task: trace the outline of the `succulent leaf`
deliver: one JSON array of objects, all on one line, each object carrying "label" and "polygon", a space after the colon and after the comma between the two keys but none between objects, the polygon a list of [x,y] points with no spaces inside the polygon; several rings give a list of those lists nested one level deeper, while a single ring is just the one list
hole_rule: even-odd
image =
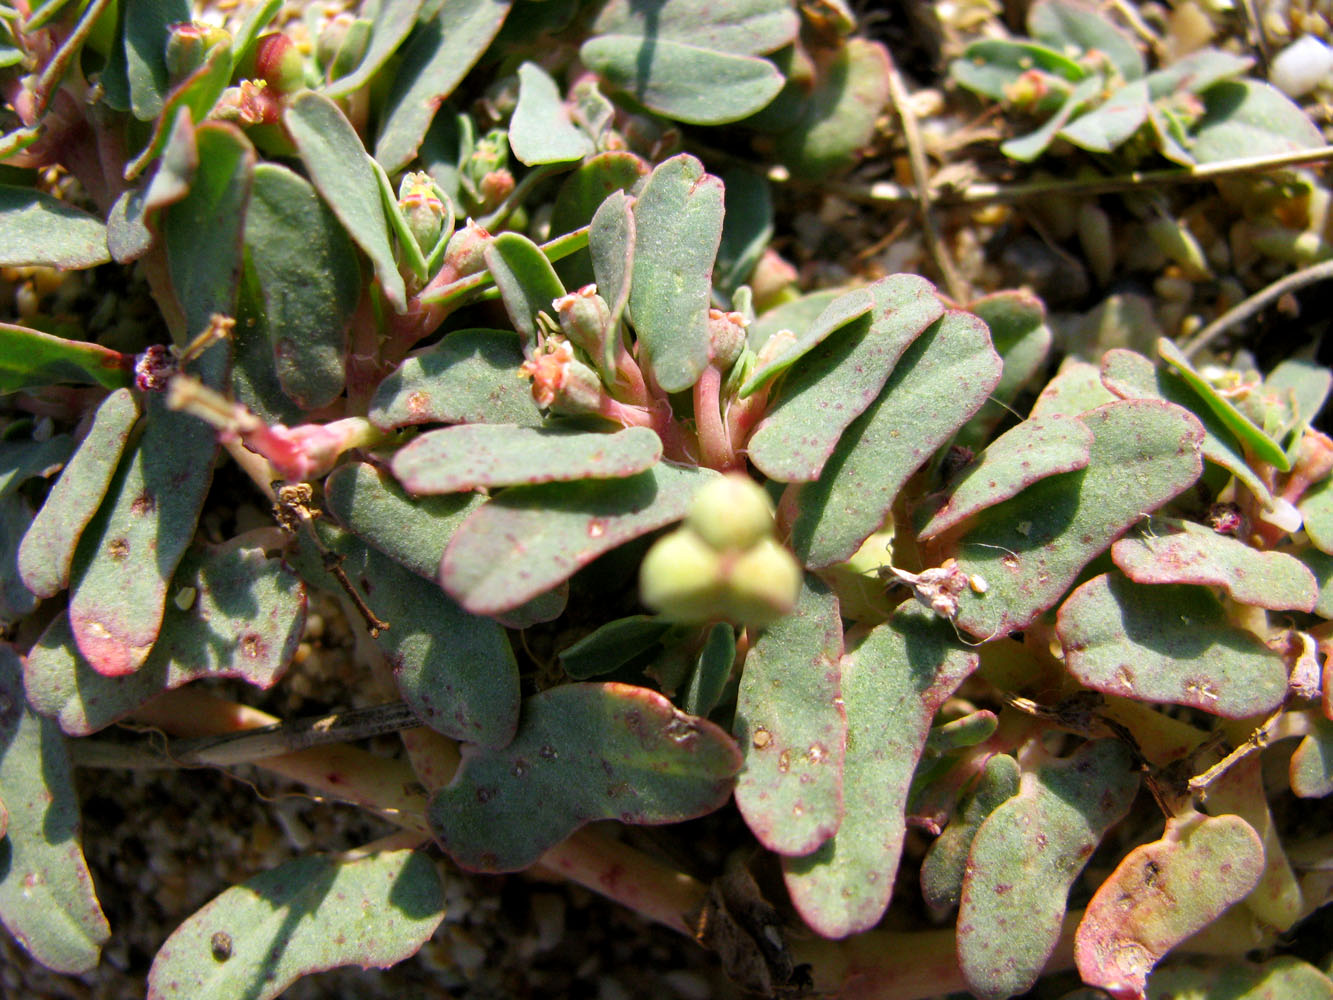
[{"label": "succulent leaf", "polygon": [[791,524],[793,550],[812,569],[847,560],[884,521],[902,484],[978,409],[1000,376],[1001,361],[991,348],[983,322],[962,312],[949,312],[918,337],[899,360],[878,399],[846,429],[816,482],[789,487],[780,508],[798,511]]},{"label": "succulent leaf", "polygon": [[278,561],[265,559],[262,550],[231,548],[186,554],[172,580],[172,599],[165,608],[160,636],[142,667],[129,676],[113,677],[96,672],[78,651],[67,613],[62,613],[51,622],[29,653],[24,677],[29,700],[35,710],[56,720],[66,735],[83,736],[100,730],[161,693],[205,677],[235,677],[267,690],[281,678],[297,648],[305,620],[306,596],[300,581]]},{"label": "succulent leaf", "polygon": [[844,648],[837,599],[816,577],[807,573],[794,610],[762,633],[747,656],[738,694],[733,732],[746,761],[737,783],[736,803],[752,832],[763,845],[782,855],[805,855],[814,850],[836,832],[843,815],[843,762],[848,722],[841,703],[840,662]]},{"label": "succulent leaf", "polygon": [[1026,291],[1002,291],[974,300],[968,307],[988,325],[994,349],[1003,357],[1003,374],[984,406],[960,432],[954,444],[978,450],[985,444],[994,428],[1005,416],[1007,409],[1024,386],[1034,377],[1046,360],[1054,338],[1046,320],[1046,310],[1040,299]]},{"label": "succulent leaf", "polygon": [[537,63],[525,62],[518,68],[519,84],[518,102],[510,122],[509,139],[515,157],[527,166],[552,163],[564,163],[582,159],[595,151],[592,139],[571,120],[569,111],[554,80]]},{"label": "succulent leaf", "polygon": [[224,891],[185,921],[165,942],[148,972],[149,1000],[217,1000],[244,995],[252,1000],[273,1000],[303,975],[347,965],[386,968],[411,956],[429,939],[444,918],[444,895],[435,865],[425,852],[410,850],[385,850],[354,858],[300,857]]},{"label": "succulent leaf", "polygon": [[628,824],[649,825],[680,821],[710,812],[727,802],[741,759],[734,743],[716,724],[678,712],[664,697],[648,689],[621,684],[578,683],[551,688],[525,700],[519,733],[504,750],[469,749],[453,782],[433,796],[427,817],[439,843],[461,867],[474,871],[494,872],[519,871],[537,862],[543,853],[587,823],[612,818]]},{"label": "succulent leaf", "polygon": [[980,998],[1005,998],[1026,991],[1037,978],[1058,940],[1070,889],[1107,830],[1128,812],[1140,781],[1128,748],[1116,739],[1087,742],[1069,758],[1048,760],[1023,774],[1018,794],[999,805],[982,823],[974,838],[962,889],[958,922],[958,959],[969,988]]},{"label": "succulent leaf", "polygon": [[1226,718],[1243,718],[1274,710],[1287,694],[1287,670],[1282,657],[1245,629],[1230,623],[1220,602],[1204,587],[1184,585],[1151,586],[1132,582],[1116,574],[1102,574],[1079,587],[1061,606],[1057,628],[1069,671],[1091,689],[1146,701],[1186,705]]},{"label": "succulent leaf", "polygon": [[386,63],[416,24],[418,12],[422,5],[422,0],[386,0],[375,7],[376,13],[372,24],[369,43],[363,55],[352,71],[335,79],[323,88],[324,93],[331,98],[344,97],[368,83]]},{"label": "succulent leaf", "polygon": [[95,967],[110,931],[96,897],[80,844],[80,819],[72,772],[64,740],[55,724],[39,717],[25,704],[21,661],[11,646],[0,646],[0,796],[9,815],[5,837],[0,846],[0,920],[32,956],[48,968],[70,974],[86,973]]},{"label": "succulent leaf", "polygon": [[0,185],[0,266],[6,267],[39,265],[73,270],[92,267],[110,260],[107,244],[107,230],[102,221],[82,210],[47,193],[24,187]]},{"label": "succulent leaf", "polygon": [[93,343],[69,340],[14,324],[0,323],[0,392],[7,393],[59,383],[69,382],[99,384],[111,390],[126,386],[132,381],[133,357]]},{"label": "succulent leaf", "polygon": [[809,856],[783,858],[784,879],[793,902],[807,923],[822,936],[838,938],[876,926],[888,905],[905,838],[908,796],[914,771],[924,749],[935,712],[977,666],[978,656],[959,644],[949,624],[911,602],[871,632],[859,646],[842,659],[842,694],[847,720],[847,748],[843,779],[844,816],[836,834]]},{"label": "succulent leaf", "polygon": [[923,897],[934,910],[946,912],[957,906],[960,898],[968,858],[976,832],[988,816],[1002,803],[1019,792],[1020,770],[1014,758],[1006,754],[994,754],[988,759],[968,797],[939,836],[931,845],[922,864],[921,881]]},{"label": "succulent leaf", "polygon": [[1075,956],[1083,983],[1103,988],[1116,1000],[1141,1000],[1149,973],[1165,954],[1190,935],[1204,927],[1255,888],[1262,873],[1264,854],[1259,836],[1239,815],[1208,817],[1193,813],[1168,819],[1162,839],[1131,850],[1091,898],[1076,935]]},{"label": "succulent leaf", "polygon": [[551,312],[553,300],[565,295],[565,289],[551,263],[535,243],[518,233],[507,232],[497,235],[484,251],[486,264],[501,294],[511,321],[527,348],[536,343],[538,331],[536,317],[539,312]]}]

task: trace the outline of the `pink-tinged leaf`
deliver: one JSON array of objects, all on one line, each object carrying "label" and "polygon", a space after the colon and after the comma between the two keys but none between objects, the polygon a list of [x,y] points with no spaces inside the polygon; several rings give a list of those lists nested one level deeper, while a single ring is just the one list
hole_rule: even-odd
[{"label": "pink-tinged leaf", "polygon": [[989,326],[993,346],[1003,359],[1003,373],[987,402],[961,431],[954,443],[978,450],[988,441],[995,426],[1003,420],[1017,394],[1039,371],[1050,352],[1053,336],[1047,323],[1045,307],[1041,300],[1027,290],[1007,290],[973,300],[968,307]]},{"label": "pink-tinged leaf", "polygon": [[987,582],[985,594],[967,589],[959,595],[958,626],[980,639],[1023,629],[1064,595],[1083,567],[1141,518],[1193,484],[1203,468],[1198,449],[1202,431],[1194,416],[1170,403],[1148,400],[1110,402],[1078,417],[1094,434],[1088,466],[1079,472],[1040,480],[1009,500],[975,514],[966,534],[949,541],[937,557],[953,556],[967,577],[979,576]]},{"label": "pink-tinged leaf", "polygon": [[1214,957],[1181,961],[1174,960],[1154,973],[1148,986],[1148,1000],[1283,1000],[1333,1000],[1333,981],[1316,967],[1292,956],[1284,955],[1259,964],[1240,959],[1223,962]]},{"label": "pink-tinged leaf", "polygon": [[22,582],[39,597],[51,597],[69,585],[70,568],[77,542],[102,501],[139,413],[139,407],[131,392],[122,388],[110,394],[98,408],[92,426],[49,493],[19,549],[18,566]]},{"label": "pink-tinged leaf", "polygon": [[656,433],[645,427],[628,427],[616,433],[576,432],[551,428],[531,428],[499,424],[474,424],[449,427],[426,433],[396,453],[391,464],[395,477],[413,494],[442,494],[514,485],[590,479],[621,479],[646,471],[662,457],[662,444]]},{"label": "pink-tinged leaf", "polygon": [[1206,460],[1232,473],[1262,502],[1270,503],[1272,493],[1250,466],[1244,450],[1235,436],[1208,406],[1199,406],[1200,400],[1184,381],[1170,374],[1139,353],[1125,349],[1115,349],[1107,352],[1102,361],[1101,376],[1102,384],[1119,398],[1164,399],[1190,410],[1201,423],[1205,433],[1200,450]]},{"label": "pink-tinged leaf", "polygon": [[1119,539],[1112,547],[1112,560],[1132,580],[1141,584],[1191,584],[1222,587],[1238,603],[1276,610],[1312,611],[1318,599],[1318,585],[1312,572],[1294,556],[1272,551],[1260,551],[1235,538],[1221,535],[1202,525],[1184,521],[1156,519],[1139,536]]},{"label": "pink-tinged leaf", "polygon": [[196,417],[167,409],[161,396],[150,397],[145,431],[121,464],[100,514],[84,533],[75,554],[69,616],[79,650],[97,672],[114,677],[134,672],[145,661],[160,630],[169,581],[192,537],[212,475],[212,463],[217,447],[214,429]]},{"label": "pink-tinged leaf", "polygon": [[951,310],[915,340],[894,368],[879,398],[846,429],[816,482],[789,486],[780,505],[780,517],[790,526],[793,549],[808,567],[817,569],[850,559],[868,536],[880,528],[903,484],[977,411],[1001,375],[1001,361],[991,347],[985,325],[972,315]]},{"label": "pink-tinged leaf", "polygon": [[876,926],[889,903],[906,833],[906,813],[912,777],[930,732],[931,721],[939,707],[977,666],[978,654],[960,645],[949,623],[911,602],[875,630],[842,661],[842,692],[847,720],[847,748],[843,777],[844,815],[837,833],[816,851],[804,857],[782,859],[785,882],[794,903],[804,920],[819,934],[836,939]]},{"label": "pink-tinged leaf", "polygon": [[783,855],[807,855],[835,833],[843,814],[842,770],[846,736],[846,718],[842,705],[839,662],[844,648],[837,598],[815,577],[807,573],[793,612],[766,628],[746,658],[738,696],[733,732],[746,760],[736,788],[736,803],[755,837],[767,848]]},{"label": "pink-tinged leaf", "polygon": [[1207,925],[1256,887],[1263,869],[1264,851],[1258,835],[1239,815],[1209,817],[1194,813],[1168,819],[1162,839],[1136,848],[1125,857],[1092,897],[1076,935],[1075,958],[1083,983],[1102,988],[1116,1000],[1144,1000],[1148,974],[1168,951]]},{"label": "pink-tinged leaf", "polygon": [[1013,497],[1030,485],[1049,476],[1085,468],[1089,462],[1092,432],[1077,418],[1056,414],[1048,417],[1025,420],[994,440],[970,467],[964,471],[943,507],[937,511],[918,535],[922,540],[932,538],[952,528],[979,511]]},{"label": "pink-tinged leaf", "polygon": [[1102,384],[1098,367],[1070,356],[1063,362],[1056,376],[1049,381],[1038,397],[1028,418],[1046,417],[1056,414],[1075,416],[1115,400],[1115,396]]},{"label": "pink-tinged leaf", "polygon": [[24,700],[21,661],[10,645],[0,645],[0,795],[9,814],[5,839],[0,844],[0,921],[38,962],[54,971],[72,974],[86,973],[97,965],[101,947],[110,935],[81,849],[79,807],[64,739],[54,724],[31,712]]},{"label": "pink-tinged leaf", "polygon": [[384,379],[374,395],[368,417],[379,429],[389,430],[426,423],[465,423],[518,424],[530,427],[543,426],[544,418],[532,398],[531,385],[517,376],[524,359],[520,338],[511,331],[479,329],[453,331],[440,342],[409,357]]},{"label": "pink-tinged leaf", "polygon": [[427,816],[438,841],[461,868],[487,872],[518,871],[535,863],[544,852],[587,823],[611,819],[634,825],[654,825],[688,820],[720,808],[729,798],[742,756],[728,735],[713,723],[678,712],[666,698],[649,689],[614,683],[580,683],[551,688],[525,700],[519,732],[503,751],[464,747],[462,764],[453,782],[433,796]]},{"label": "pink-tinged leaf", "polygon": [[298,645],[305,621],[306,599],[300,580],[277,560],[268,560],[259,549],[224,548],[208,553],[187,553],[171,583],[172,599],[167,603],[160,636],[144,665],[131,675],[107,676],[94,671],[78,651],[66,612],[55,617],[29,653],[25,673],[26,692],[35,711],[55,719],[66,734],[77,736],[90,734],[121,718],[156,695],[204,677],[233,677],[267,689],[282,676]]},{"label": "pink-tinged leaf", "polygon": [[1108,829],[1126,815],[1138,790],[1139,776],[1129,749],[1118,740],[1106,739],[1083,744],[1070,758],[1046,760],[1022,775],[1019,794],[1000,804],[981,825],[974,839],[962,890],[957,928],[958,958],[969,989],[983,1000],[996,1000],[1026,991],[1036,981],[1059,939],[1070,889]]},{"label": "pink-tinged leaf", "polygon": [[165,942],[155,958],[148,976],[148,1000],[273,1000],[301,976],[342,966],[385,969],[415,954],[444,919],[444,893],[434,863],[425,852],[392,849],[347,861],[334,857],[302,857],[228,889],[187,919]]},{"label": "pink-tinged leaf", "polygon": [[780,363],[797,350],[801,362],[790,370],[773,404],[750,438],[747,449],[751,461],[769,477],[781,482],[805,482],[817,479],[846,428],[876,400],[905,350],[945,312],[932,284],[914,275],[894,275],[879,280],[864,290],[874,302],[870,311],[850,320],[843,317],[859,308],[859,298],[855,293],[836,300],[815,324],[815,332],[840,320],[836,335],[823,334],[815,346],[800,341],[776,361]]},{"label": "pink-tinged leaf", "polygon": [[1209,787],[1205,807],[1211,815],[1235,814],[1245,820],[1261,839],[1264,853],[1263,872],[1258,884],[1245,900],[1244,905],[1263,925],[1285,932],[1305,913],[1301,886],[1292,868],[1268,803],[1259,755],[1252,755],[1231,767]]},{"label": "pink-tinged leaf", "polygon": [[955,814],[939,837],[932,844],[921,867],[921,888],[926,902],[936,911],[946,912],[958,904],[972,842],[982,823],[1000,804],[1019,792],[1020,770],[1014,758],[1005,754],[994,754],[987,762],[966,802]]},{"label": "pink-tinged leaf", "polygon": [[1245,718],[1274,710],[1287,695],[1287,669],[1284,658],[1243,627],[1231,624],[1220,601],[1207,588],[1185,585],[1152,586],[1133,583],[1117,574],[1103,574],[1085,583],[1072,593],[1058,612],[1057,634],[1064,648],[1067,669],[1078,681],[1095,690],[1143,701],[1187,705],[1224,718]]},{"label": "pink-tinged leaf", "polygon": [[474,614],[491,615],[506,612],[555,587],[598,556],[640,536],[683,518],[695,492],[716,475],[712,471],[660,462],[647,471],[622,480],[591,480],[512,487],[498,494],[466,520],[451,540],[441,564],[440,579],[446,591]]},{"label": "pink-tinged leaf", "polygon": [[109,349],[94,343],[70,340],[14,324],[0,323],[0,392],[9,393],[28,388],[40,388],[56,383],[95,383],[111,389],[125,386],[132,380],[133,356]]}]

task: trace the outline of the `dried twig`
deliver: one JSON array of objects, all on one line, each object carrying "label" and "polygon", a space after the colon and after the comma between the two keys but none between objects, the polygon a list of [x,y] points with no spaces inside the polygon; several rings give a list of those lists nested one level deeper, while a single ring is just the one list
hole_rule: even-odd
[{"label": "dried twig", "polygon": [[1278,279],[1233,307],[1200,330],[1182,349],[1186,358],[1192,358],[1224,332],[1252,318],[1284,295],[1315,283],[1333,278],[1333,259],[1314,264]]}]

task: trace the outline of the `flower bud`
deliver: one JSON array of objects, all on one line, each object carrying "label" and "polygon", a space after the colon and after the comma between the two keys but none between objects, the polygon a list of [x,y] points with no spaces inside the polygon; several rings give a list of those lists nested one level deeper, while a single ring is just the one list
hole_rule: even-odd
[{"label": "flower bud", "polygon": [[562,331],[568,339],[593,358],[603,358],[611,318],[609,306],[597,292],[596,285],[590,284],[552,301],[552,307],[556,311]]},{"label": "flower bud", "polygon": [[170,84],[174,86],[202,66],[211,52],[219,46],[229,44],[231,40],[230,34],[221,27],[199,22],[179,22],[169,26],[169,35],[166,45],[165,58]]},{"label": "flower bud", "polygon": [[451,214],[429,174],[424,172],[410,172],[405,174],[400,185],[398,204],[409,229],[423,254],[428,256],[438,243],[448,224],[452,222]]},{"label": "flower bud", "polygon": [[450,238],[444,253],[444,266],[451,269],[455,277],[463,277],[485,269],[484,251],[493,239],[490,233],[469,218],[462,229],[457,230]]},{"label": "flower bud", "polygon": [[709,621],[721,617],[721,603],[724,590],[721,557],[691,530],[679,529],[662,537],[650,548],[641,565],[640,576],[640,595],[644,604],[667,617],[681,622],[694,623]]},{"label": "flower bud", "polygon": [[278,94],[287,94],[302,88],[305,83],[304,61],[295,43],[286,35],[280,32],[264,34],[256,41],[255,56],[255,74]]},{"label": "flower bud", "polygon": [[514,190],[515,180],[512,173],[507,168],[503,168],[486,173],[481,179],[478,185],[478,190],[481,197],[481,203],[488,208],[493,208],[497,206]]},{"label": "flower bud", "polygon": [[600,378],[596,372],[574,357],[573,346],[561,336],[552,335],[545,338],[531,358],[521,365],[519,375],[533,379],[532,395],[538,406],[558,413],[573,414],[599,413],[607,397]]},{"label": "flower bud", "polygon": [[741,312],[724,312],[718,309],[710,309],[708,316],[710,347],[710,358],[721,371],[727,371],[739,356],[746,345],[746,327],[749,323]]},{"label": "flower bud", "polygon": [[791,612],[799,594],[803,573],[793,555],[772,538],[764,538],[738,558],[730,567],[724,603],[725,617],[754,629],[761,628]]},{"label": "flower bud", "polygon": [[731,473],[712,480],[699,490],[692,501],[685,523],[702,539],[717,551],[748,549],[773,534],[774,526],[774,509],[766,491],[743,473]]}]

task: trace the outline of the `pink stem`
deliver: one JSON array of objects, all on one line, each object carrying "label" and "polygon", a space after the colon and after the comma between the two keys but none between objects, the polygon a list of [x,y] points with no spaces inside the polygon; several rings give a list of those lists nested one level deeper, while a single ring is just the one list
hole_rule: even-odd
[{"label": "pink stem", "polygon": [[731,440],[722,418],[720,402],[720,393],[723,375],[715,365],[708,364],[693,389],[695,419],[700,448],[700,464],[721,471],[728,471],[737,468],[737,457],[732,447]]}]

